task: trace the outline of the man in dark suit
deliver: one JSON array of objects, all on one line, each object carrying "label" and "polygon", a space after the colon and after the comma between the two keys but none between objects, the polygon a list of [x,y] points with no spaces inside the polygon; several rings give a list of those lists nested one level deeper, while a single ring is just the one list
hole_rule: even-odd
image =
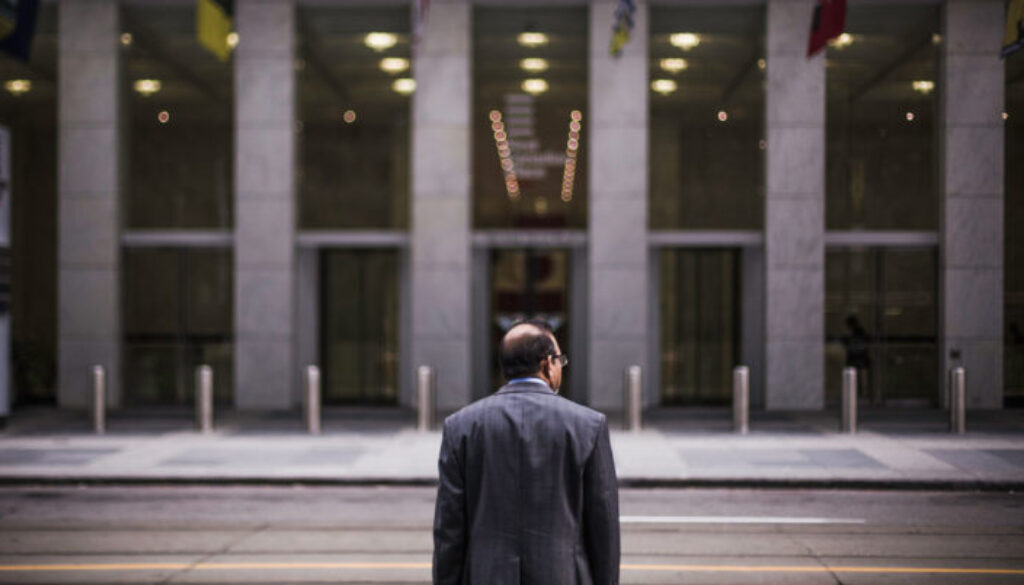
[{"label": "man in dark suit", "polygon": [[556,395],[568,357],[562,355],[551,329],[541,321],[530,321],[511,327],[499,346],[499,360],[508,383],[493,395],[465,407],[445,420],[439,463],[440,482],[435,509],[433,581],[437,585],[616,585],[619,580],[620,545],[617,484],[606,416]]}]

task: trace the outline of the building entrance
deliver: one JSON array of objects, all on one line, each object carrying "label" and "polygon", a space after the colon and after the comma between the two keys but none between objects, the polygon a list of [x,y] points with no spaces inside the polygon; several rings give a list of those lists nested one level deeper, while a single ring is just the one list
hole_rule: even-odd
[{"label": "building entrance", "polygon": [[826,255],[826,400],[834,405],[840,401],[842,367],[849,365],[858,369],[860,402],[879,406],[935,406],[939,396],[937,333],[937,251],[933,248],[877,248],[829,249]]},{"label": "building entrance", "polygon": [[498,362],[498,346],[502,337],[511,325],[520,320],[536,318],[545,320],[554,330],[563,354],[570,356],[571,363],[563,372],[562,395],[573,399],[572,382],[575,375],[585,376],[585,372],[575,372],[583,362],[574,353],[574,346],[570,326],[570,310],[571,252],[566,249],[529,249],[494,249],[489,251],[489,312],[488,327],[490,391],[497,389],[503,379]]},{"label": "building entrance", "polygon": [[700,249],[664,249],[659,253],[660,271],[660,381],[661,403],[665,405],[724,405],[731,401],[731,369],[739,363],[742,336],[740,299],[741,271],[741,250],[734,248],[704,248]]},{"label": "building entrance", "polygon": [[320,362],[322,366],[322,399],[325,404],[397,404],[399,393],[399,252],[391,250],[340,249],[320,250]]}]

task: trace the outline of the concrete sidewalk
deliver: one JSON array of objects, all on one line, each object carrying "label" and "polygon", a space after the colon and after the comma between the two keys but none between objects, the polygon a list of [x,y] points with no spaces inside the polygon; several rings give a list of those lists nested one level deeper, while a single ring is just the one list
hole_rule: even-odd
[{"label": "concrete sidewalk", "polygon": [[[837,433],[837,413],[753,413],[750,434],[742,437],[729,432],[730,412],[719,409],[659,410],[647,414],[645,431],[634,433],[613,430],[612,439],[620,481],[625,485],[896,488],[1024,490],[1024,411],[970,412],[966,436],[948,434],[945,413],[937,411],[870,411],[862,413],[858,435]],[[0,483],[60,482],[189,483],[392,483],[427,484],[435,482],[440,433],[417,433],[413,427],[413,412],[399,410],[350,409],[326,412],[322,436],[305,435],[298,414],[259,415],[228,413],[218,419],[216,432],[205,436],[192,431],[189,413],[113,413],[106,436],[91,435],[86,415],[53,410],[17,411],[0,435]]]}]

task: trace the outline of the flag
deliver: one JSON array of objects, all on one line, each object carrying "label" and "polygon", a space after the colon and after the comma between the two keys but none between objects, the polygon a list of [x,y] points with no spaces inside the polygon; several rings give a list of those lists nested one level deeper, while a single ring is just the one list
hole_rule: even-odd
[{"label": "flag", "polygon": [[228,60],[231,49],[228,42],[228,36],[233,30],[233,18],[234,0],[197,0],[197,36],[199,44],[211,52],[222,61]]},{"label": "flag", "polygon": [[1007,11],[1006,26],[1001,55],[1004,58],[1010,54],[1024,46],[1024,0],[1010,0]]},{"label": "flag", "polygon": [[0,0],[0,49],[25,62],[29,60],[38,12],[39,0]]},{"label": "flag", "polygon": [[817,0],[814,9],[808,46],[807,57],[811,57],[825,46],[827,42],[843,33],[845,27],[846,7],[846,0]]},{"label": "flag", "polygon": [[634,15],[636,7],[635,0],[619,0],[615,9],[611,40],[609,49],[612,56],[618,57],[629,40],[631,31],[634,25]]}]

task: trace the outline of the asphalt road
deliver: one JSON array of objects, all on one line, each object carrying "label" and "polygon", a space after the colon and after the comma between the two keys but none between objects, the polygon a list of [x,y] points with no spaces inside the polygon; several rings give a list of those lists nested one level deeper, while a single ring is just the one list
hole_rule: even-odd
[{"label": "asphalt road", "polygon": [[[429,583],[433,488],[252,487],[0,487],[0,583]],[[1024,583],[1024,495],[997,493],[737,490],[635,490],[621,492],[623,524],[623,583],[795,584],[926,583]]]}]

